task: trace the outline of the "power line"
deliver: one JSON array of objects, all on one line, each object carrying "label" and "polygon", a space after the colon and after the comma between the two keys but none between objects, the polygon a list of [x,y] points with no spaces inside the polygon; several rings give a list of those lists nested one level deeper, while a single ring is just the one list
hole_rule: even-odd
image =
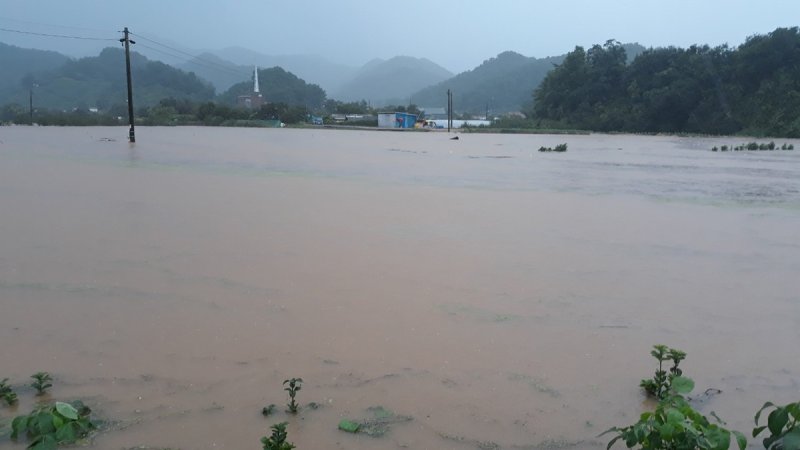
[{"label": "power line", "polygon": [[63,25],[52,24],[40,22],[29,21],[0,16],[0,21],[7,21],[25,24],[56,28],[69,29],[85,31],[97,32],[105,34],[110,33],[114,33],[115,30],[82,27],[78,27]]},{"label": "power line", "polygon": [[0,31],[10,32],[29,35],[33,35],[47,37],[64,38],[84,40],[103,41],[115,41],[118,39],[106,38],[101,38],[69,35],[53,34],[42,33],[10,29],[4,28],[0,28]]},{"label": "power line", "polygon": [[209,69],[224,72],[230,75],[243,76],[249,75],[249,73],[240,72],[232,68],[228,68],[224,66],[213,66],[202,63],[198,61],[156,48],[138,42],[137,45],[139,46],[161,54],[167,56],[185,61],[185,62]]},{"label": "power line", "polygon": [[[138,37],[138,38],[166,48],[173,51],[190,57],[194,60],[197,60],[209,65],[214,66],[208,68],[216,68],[240,75],[249,75],[249,74],[229,66],[223,65],[213,61],[204,59],[198,56],[167,45],[141,35],[136,33],[129,33],[132,35]],[[153,50],[151,47],[145,47]],[[188,60],[186,61],[193,62],[192,60]],[[169,56],[175,56],[174,54]]]}]

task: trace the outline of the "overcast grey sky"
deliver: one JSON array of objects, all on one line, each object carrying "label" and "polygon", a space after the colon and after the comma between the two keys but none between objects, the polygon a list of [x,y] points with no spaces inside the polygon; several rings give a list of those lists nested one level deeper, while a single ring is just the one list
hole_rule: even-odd
[{"label": "overcast grey sky", "polygon": [[[282,0],[191,0],[0,0],[0,28],[31,31],[42,33],[115,38],[122,27],[186,50],[241,46],[267,54],[319,54],[331,60],[355,66],[372,59],[404,55],[428,58],[454,72],[470,69],[503,51],[512,50],[526,55],[539,57],[563,54],[578,45],[589,46],[613,38],[623,42],[637,42],[646,46],[686,46],[696,43],[739,45],[748,35],[768,33],[778,27],[796,26],[800,20],[800,0],[571,0],[555,1],[493,0],[471,1],[441,0]],[[27,47],[54,49],[75,56],[95,55],[98,49],[115,42],[86,41],[39,37],[0,31],[0,42]]]}]

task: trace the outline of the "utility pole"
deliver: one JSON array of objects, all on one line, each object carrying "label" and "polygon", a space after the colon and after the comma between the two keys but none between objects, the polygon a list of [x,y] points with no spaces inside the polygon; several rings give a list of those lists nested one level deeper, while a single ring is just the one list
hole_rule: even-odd
[{"label": "utility pole", "polygon": [[133,110],[132,89],[130,55],[129,44],[135,44],[135,41],[129,40],[129,31],[127,27],[125,27],[123,32],[125,36],[119,41],[122,42],[125,48],[126,63],[127,83],[128,111],[130,128],[129,131],[129,142],[135,143],[134,116]]},{"label": "utility pole", "polygon": [[30,121],[30,125],[33,125],[33,86],[30,87],[29,96],[29,107]]},{"label": "utility pole", "polygon": [[448,133],[450,133],[452,124],[452,93],[450,89],[448,89],[447,92],[447,119]]}]

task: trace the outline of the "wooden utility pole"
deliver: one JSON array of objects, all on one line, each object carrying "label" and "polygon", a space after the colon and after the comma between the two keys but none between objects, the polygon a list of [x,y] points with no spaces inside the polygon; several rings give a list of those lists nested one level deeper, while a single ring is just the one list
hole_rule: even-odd
[{"label": "wooden utility pole", "polygon": [[30,121],[30,125],[33,125],[33,88],[31,85],[29,93],[29,107]]},{"label": "wooden utility pole", "polygon": [[133,108],[132,91],[130,56],[130,50],[129,48],[130,44],[134,44],[136,42],[129,39],[129,31],[127,27],[125,27],[123,32],[125,36],[119,41],[122,42],[125,48],[126,64],[127,84],[128,111],[130,128],[129,131],[129,142],[134,143],[135,141],[134,118]]},{"label": "wooden utility pole", "polygon": [[452,93],[450,89],[448,89],[447,92],[447,119],[448,133],[450,133],[452,124]]}]

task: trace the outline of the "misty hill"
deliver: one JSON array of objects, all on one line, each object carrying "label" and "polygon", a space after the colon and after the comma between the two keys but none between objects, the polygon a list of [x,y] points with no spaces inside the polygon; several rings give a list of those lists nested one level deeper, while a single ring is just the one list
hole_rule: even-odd
[{"label": "misty hill", "polygon": [[206,52],[198,55],[191,60],[178,65],[175,67],[188,72],[193,72],[198,76],[208,81],[216,88],[217,92],[223,92],[235,84],[252,78],[253,66],[241,66],[219,57],[212,53]]},{"label": "misty hill", "polygon": [[[326,92],[316,84],[309,84],[295,75],[279,67],[274,67],[267,69],[259,69],[259,89],[264,98],[265,102],[276,103],[284,103],[290,106],[304,106],[310,108],[320,108],[326,100]],[[234,106],[238,96],[253,93],[253,81],[249,80],[234,85],[229,89],[218,96],[217,101]]]},{"label": "misty hill", "polygon": [[[457,112],[484,113],[488,105],[491,114],[525,110],[529,109],[534,91],[550,71],[564,60],[565,55],[542,58],[527,57],[515,52],[508,51],[500,54],[496,57],[485,61],[479,66],[433,86],[428,87],[412,95],[410,103],[423,107],[445,107],[447,102],[447,90],[452,89],[454,108]],[[645,50],[643,46],[636,44],[625,44],[629,62]]]},{"label": "misty hill", "polygon": [[22,48],[2,43],[0,43],[0,77],[0,92],[4,91],[15,90],[21,88],[28,89],[30,83],[21,84],[24,77],[28,74],[32,74],[54,69],[64,64],[70,60],[68,57],[57,52]]},{"label": "misty hill", "polygon": [[376,105],[392,103],[406,104],[413,93],[424,87],[435,84],[452,77],[452,73],[427,59],[404,56],[398,56],[387,60],[374,60],[368,63],[359,70],[355,77],[338,90],[334,91],[332,97],[338,100],[349,101],[367,100]]},{"label": "misty hill", "polygon": [[493,113],[513,111],[520,111],[525,103],[530,101],[532,93],[549,71],[563,60],[563,56],[539,59],[526,57],[520,54],[508,51],[500,54],[496,57],[485,61],[479,66],[472,70],[464,72],[452,78],[417,92],[411,98],[411,103],[424,107],[446,107],[448,88],[453,91],[454,108],[460,112],[483,113],[488,107]]},{"label": "misty hill", "polygon": [[[267,68],[272,67],[280,67],[311,83],[318,85],[328,92],[336,91],[355,74],[356,68],[332,62],[320,56],[312,55],[267,55],[251,50],[240,47],[230,47],[211,52],[221,59],[244,68],[251,73],[254,65]],[[221,92],[231,86],[220,87],[215,83],[216,88]],[[192,68],[193,71],[198,72],[198,68]]]},{"label": "misty hill", "polygon": [[[38,86],[34,88],[34,106],[49,108],[64,109],[97,107],[101,109],[124,106],[127,98],[124,51],[120,48],[106,48],[98,56],[69,60],[58,68],[33,74],[34,81]],[[161,99],[170,97],[200,101],[212,99],[215,91],[212,86],[195,75],[179,70],[161,62],[151,61],[138,53],[132,52],[132,76],[134,87],[134,104],[137,108],[157,104]],[[0,99],[0,104],[15,102],[21,104],[27,104],[28,89],[20,87],[5,92]]]}]

